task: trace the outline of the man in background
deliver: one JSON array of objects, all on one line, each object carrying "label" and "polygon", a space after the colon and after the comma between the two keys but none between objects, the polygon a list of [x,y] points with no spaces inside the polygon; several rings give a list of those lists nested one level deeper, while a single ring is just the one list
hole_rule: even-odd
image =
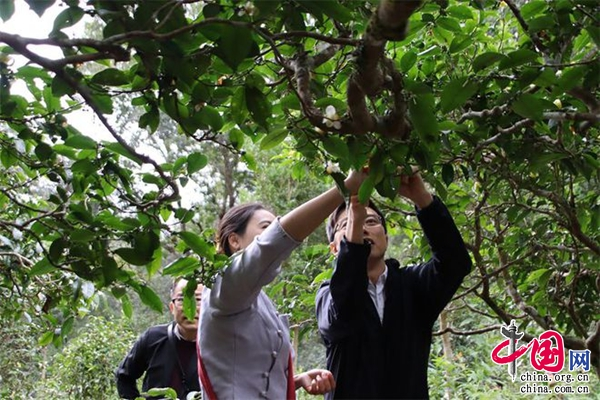
[{"label": "man in background", "polygon": [[183,312],[184,292],[188,281],[176,278],[170,291],[171,297],[169,308],[174,320],[168,324],[154,326],[146,330],[138,339],[117,369],[115,374],[119,397],[127,399],[134,399],[140,396],[136,381],[145,373],[142,386],[142,392],[146,392],[152,388],[173,388],[177,393],[179,399],[186,399],[188,395],[200,391],[197,369],[197,362],[196,339],[200,304],[203,285],[198,285],[195,291],[196,305],[196,317],[192,320],[187,319]]}]

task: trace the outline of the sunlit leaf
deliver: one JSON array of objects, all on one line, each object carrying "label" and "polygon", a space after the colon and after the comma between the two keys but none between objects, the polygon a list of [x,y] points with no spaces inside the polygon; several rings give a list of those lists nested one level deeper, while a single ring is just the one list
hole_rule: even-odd
[{"label": "sunlit leaf", "polygon": [[163,273],[167,275],[178,276],[186,275],[194,271],[199,265],[198,260],[192,257],[184,257],[176,260],[164,268]]},{"label": "sunlit leaf", "polygon": [[142,286],[138,292],[138,294],[143,303],[150,307],[152,309],[158,312],[163,312],[163,305],[162,301],[158,295],[151,288],[147,286]]},{"label": "sunlit leaf", "polygon": [[190,249],[200,256],[208,257],[214,253],[214,248],[202,238],[193,232],[186,231],[184,232],[180,232],[179,235]]}]

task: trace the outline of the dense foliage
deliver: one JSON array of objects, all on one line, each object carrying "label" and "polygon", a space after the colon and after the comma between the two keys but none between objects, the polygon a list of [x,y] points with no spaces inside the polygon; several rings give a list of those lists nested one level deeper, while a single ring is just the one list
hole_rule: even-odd
[{"label": "dense foliage", "polygon": [[[0,289],[3,315],[9,318],[42,317],[47,329],[40,343],[59,343],[67,336],[77,312],[86,312],[97,290],[110,290],[131,316],[131,289],[151,308],[162,311],[162,302],[146,281],[156,273],[192,275],[205,281],[224,260],[216,256],[212,238],[214,215],[239,199],[241,183],[257,199],[257,184],[269,174],[261,155],[276,148],[289,177],[288,188],[310,174],[329,181],[328,174],[369,165],[370,177],[360,189],[362,199],[377,192],[390,219],[392,242],[402,247],[403,262],[418,261],[424,248],[410,207],[395,200],[398,166],[419,165],[426,179],[455,214],[476,266],[440,331],[461,335],[495,331],[514,318],[529,339],[550,328],[563,334],[567,349],[589,349],[598,373],[600,333],[600,242],[598,96],[600,31],[597,0],[453,0],[382,2],[336,0],[175,1],[25,0],[42,17],[52,6],[63,6],[47,38],[35,39],[0,31],[0,161],[6,173],[0,177]],[[309,248],[305,262],[273,290],[288,308],[304,304],[297,323],[310,319],[308,285],[327,262],[323,252],[317,260]],[[128,115],[150,136],[171,140],[164,157],[151,152],[116,125],[126,101],[133,111]],[[96,140],[83,128],[77,129],[69,122],[72,111],[90,106],[112,140]],[[100,29],[87,37],[66,33],[87,21]],[[12,19],[15,0],[0,1],[0,19]],[[51,60],[36,46],[41,44],[62,50],[62,56]],[[185,200],[191,180],[201,185],[193,202]],[[275,194],[291,194],[283,184],[269,188]]]}]

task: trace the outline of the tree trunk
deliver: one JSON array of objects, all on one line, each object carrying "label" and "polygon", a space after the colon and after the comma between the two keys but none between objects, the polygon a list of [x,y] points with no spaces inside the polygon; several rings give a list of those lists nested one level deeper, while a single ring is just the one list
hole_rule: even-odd
[{"label": "tree trunk", "polygon": [[[450,333],[447,332],[441,335],[443,350],[444,357],[448,364],[454,362],[454,355],[452,346]],[[450,376],[450,372],[448,367],[445,367],[444,375],[446,383],[444,391],[444,400],[451,400],[453,397],[450,383],[452,378]],[[449,313],[444,309],[440,315],[440,327],[441,331],[445,331],[449,326],[447,319]]]}]

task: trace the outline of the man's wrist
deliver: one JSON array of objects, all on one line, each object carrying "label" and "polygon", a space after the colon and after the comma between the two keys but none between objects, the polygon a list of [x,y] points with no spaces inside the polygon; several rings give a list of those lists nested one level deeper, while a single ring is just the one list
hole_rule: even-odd
[{"label": "man's wrist", "polygon": [[433,201],[434,199],[432,194],[428,192],[425,192],[425,193],[413,199],[413,201],[417,207],[419,209],[423,209],[430,205]]}]

